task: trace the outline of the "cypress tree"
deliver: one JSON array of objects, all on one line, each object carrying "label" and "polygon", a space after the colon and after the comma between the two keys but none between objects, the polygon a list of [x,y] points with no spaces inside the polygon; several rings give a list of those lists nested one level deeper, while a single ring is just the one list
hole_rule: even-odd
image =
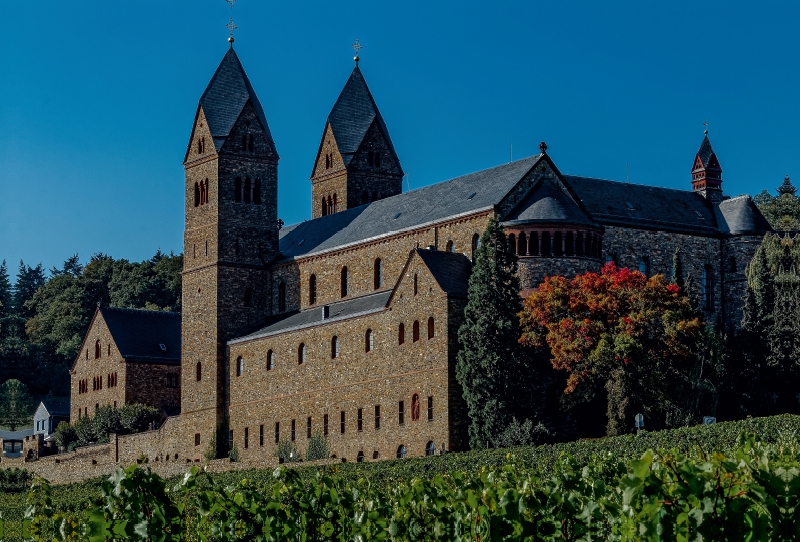
[{"label": "cypress tree", "polygon": [[12,308],[13,298],[6,262],[4,259],[0,265],[0,319],[1,319],[10,313]]},{"label": "cypress tree", "polygon": [[521,310],[520,285],[517,275],[517,257],[510,249],[502,227],[495,216],[490,221],[477,249],[473,270],[469,281],[468,300],[465,310],[465,320],[458,333],[459,349],[457,358],[456,373],[468,408],[470,447],[475,448],[493,446],[516,414],[515,408],[519,408],[522,391],[526,386],[525,379],[531,376],[522,365],[518,341],[520,337],[519,314]]},{"label": "cypress tree", "polygon": [[25,318],[31,318],[35,312],[25,307],[25,302],[31,299],[39,288],[45,284],[46,280],[44,271],[41,263],[34,267],[26,266],[23,261],[20,261],[19,269],[14,289],[14,312]]},{"label": "cypress tree", "polygon": [[683,290],[685,286],[683,274],[683,270],[682,261],[680,255],[680,249],[679,247],[674,250],[672,261],[672,273],[671,282],[679,286]]}]

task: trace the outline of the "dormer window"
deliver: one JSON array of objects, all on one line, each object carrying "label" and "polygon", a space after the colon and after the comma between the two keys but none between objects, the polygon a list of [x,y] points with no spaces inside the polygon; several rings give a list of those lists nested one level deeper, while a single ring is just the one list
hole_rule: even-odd
[{"label": "dormer window", "polygon": [[166,352],[167,350],[167,348],[165,344],[161,343],[160,342],[159,346],[162,352]]},{"label": "dormer window", "polygon": [[704,220],[704,218],[702,214],[699,211],[695,211],[696,215],[697,215],[698,219],[703,220]]},{"label": "dormer window", "polygon": [[626,205],[629,211],[634,211],[636,210],[632,203],[628,202],[626,202]]}]

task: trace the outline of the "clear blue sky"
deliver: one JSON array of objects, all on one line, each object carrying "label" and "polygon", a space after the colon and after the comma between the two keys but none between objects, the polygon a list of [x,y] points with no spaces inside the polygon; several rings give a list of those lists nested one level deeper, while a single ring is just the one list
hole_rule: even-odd
[{"label": "clear blue sky", "polygon": [[800,73],[798,69],[800,2],[470,1],[337,2],[238,0],[232,11],[224,0],[98,1],[0,1],[0,19],[4,22],[0,62],[0,255],[15,270],[19,260],[53,266],[77,251],[84,260],[97,251],[134,260],[148,259],[157,248],[182,252],[182,160],[198,99],[227,48],[225,25],[232,13],[237,24],[236,47],[265,110],[280,156],[279,216],[288,224],[310,217],[310,171],[326,117],[353,66],[351,44],[357,36],[363,45],[361,67],[386,121],[412,189],[505,162],[512,144],[515,159],[536,153],[539,142],[545,140],[557,165],[565,173],[624,180],[628,162],[631,182],[689,189],[691,162],[702,139],[703,119],[709,119],[711,140],[724,168],[724,191],[731,196],[775,188],[787,173],[800,181]]}]

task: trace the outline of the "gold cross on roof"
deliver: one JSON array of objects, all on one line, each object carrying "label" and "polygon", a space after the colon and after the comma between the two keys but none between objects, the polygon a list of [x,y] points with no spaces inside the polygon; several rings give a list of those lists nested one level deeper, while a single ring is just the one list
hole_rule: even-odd
[{"label": "gold cross on roof", "polygon": [[359,42],[359,38],[356,38],[355,43],[351,45],[351,46],[355,52],[355,56],[354,59],[357,64],[360,59],[359,56],[359,52],[363,47]]}]

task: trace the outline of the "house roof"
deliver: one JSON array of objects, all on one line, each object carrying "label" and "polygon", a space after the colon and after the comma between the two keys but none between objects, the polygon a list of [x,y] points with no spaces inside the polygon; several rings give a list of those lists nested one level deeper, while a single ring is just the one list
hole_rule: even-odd
[{"label": "house roof", "polygon": [[424,249],[416,249],[416,251],[439,285],[448,296],[466,299],[468,291],[468,284],[472,269],[472,262],[464,254]]},{"label": "house roof", "polygon": [[21,430],[15,431],[0,431],[0,439],[6,441],[13,440],[20,441],[24,439],[25,437],[33,435],[34,431],[33,427],[28,429]]},{"label": "house roof", "polygon": [[38,410],[43,407],[44,409],[49,415],[59,417],[70,417],[70,401],[67,399],[46,399],[41,401]]},{"label": "house roof", "polygon": [[747,233],[762,234],[772,230],[771,226],[755,204],[748,195],[744,195],[724,200],[719,204],[719,210],[722,216],[720,229],[728,233],[735,234],[743,234]]},{"label": "house roof", "polygon": [[615,225],[639,228],[651,228],[671,231],[710,235],[719,234],[720,230],[718,226],[712,204],[701,195],[687,190],[680,190],[568,175],[563,178],[574,190],[594,219],[605,225]]},{"label": "house roof", "polygon": [[264,130],[272,151],[277,153],[263,109],[234,49],[231,47],[225,55],[211,79],[200,100],[199,104],[202,108],[217,151],[221,148],[248,101],[252,103]]},{"label": "house roof", "polygon": [[339,151],[342,155],[345,166],[348,166],[353,156],[360,146],[373,121],[376,121],[386,140],[391,152],[396,155],[388,130],[375,101],[368,87],[360,68],[356,65],[333,107],[327,119],[330,124]]},{"label": "house roof", "polygon": [[595,221],[590,218],[568,194],[551,179],[542,179],[533,187],[523,199],[503,220],[503,224],[554,223],[563,223],[599,226]]},{"label": "house roof", "polygon": [[295,311],[279,315],[268,320],[265,326],[244,336],[231,340],[227,344],[234,344],[281,333],[341,320],[381,311],[384,309],[391,294],[391,289],[334,303],[328,305],[328,316],[323,319],[323,305],[300,311]]},{"label": "house roof", "polygon": [[169,364],[179,364],[181,359],[181,314],[175,312],[153,311],[107,307],[101,307],[99,310],[108,327],[121,356],[127,361]]},{"label": "house roof", "polygon": [[492,210],[541,158],[542,154],[531,157],[442,182],[332,214],[283,228],[280,232],[280,248],[283,259],[287,260],[319,253],[416,228],[426,224],[483,210]]}]

